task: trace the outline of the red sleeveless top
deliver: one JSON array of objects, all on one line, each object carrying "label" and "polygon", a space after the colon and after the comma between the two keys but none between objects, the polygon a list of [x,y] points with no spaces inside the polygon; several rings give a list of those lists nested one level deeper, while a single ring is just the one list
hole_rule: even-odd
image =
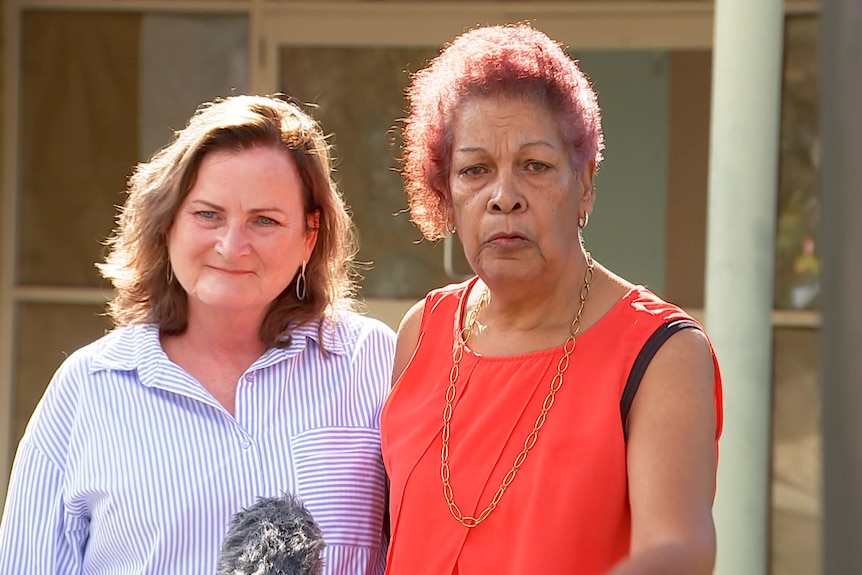
[{"label": "red sleeveless top", "polygon": [[[476,280],[449,286],[427,295],[416,351],[383,408],[381,426],[383,457],[390,480],[391,538],[387,570],[388,575],[522,575],[526,573],[600,575],[629,553],[630,513],[627,491],[626,450],[620,412],[620,399],[632,365],[645,342],[663,322],[690,316],[641,287],[635,287],[598,322],[579,336],[562,385],[535,444],[495,510],[476,528],[465,528],[451,516],[441,482],[441,431],[455,335],[462,322],[465,296]],[[465,515],[477,516],[490,502],[517,457],[540,412],[562,353],[562,347],[508,357],[486,357],[464,350],[450,427],[449,462],[454,500]],[[715,393],[718,438],[721,427],[721,382],[716,362]]]}]

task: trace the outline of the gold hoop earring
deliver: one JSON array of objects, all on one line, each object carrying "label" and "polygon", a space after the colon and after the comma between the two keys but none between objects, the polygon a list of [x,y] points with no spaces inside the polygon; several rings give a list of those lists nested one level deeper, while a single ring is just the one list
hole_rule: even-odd
[{"label": "gold hoop earring", "polygon": [[456,233],[456,228],[454,224],[448,224],[448,222],[446,227],[447,231],[450,235],[455,235]]},{"label": "gold hoop earring", "polygon": [[296,295],[298,300],[303,301],[307,294],[307,285],[305,272],[306,270],[306,260],[303,260],[302,263],[301,268],[296,280]]},{"label": "gold hoop earring", "polygon": [[585,212],[583,216],[578,218],[578,226],[581,230],[587,227],[589,220],[589,213]]}]

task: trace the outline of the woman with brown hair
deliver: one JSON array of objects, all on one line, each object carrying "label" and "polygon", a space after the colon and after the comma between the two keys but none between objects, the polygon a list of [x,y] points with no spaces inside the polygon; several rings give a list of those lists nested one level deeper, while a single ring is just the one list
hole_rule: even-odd
[{"label": "woman with brown hair", "polygon": [[57,371],[30,422],[16,456],[0,534],[0,572],[43,574],[130,573],[168,575],[214,573],[223,537],[234,514],[259,498],[294,493],[308,507],[326,538],[324,574],[381,574],[385,561],[385,477],[379,447],[379,413],[388,390],[394,346],[393,330],[353,311],[353,227],[333,178],[329,148],[317,123],[296,106],[276,98],[237,96],[202,106],[170,144],[135,170],[102,273],[117,289],[108,309],[117,329],[71,355]]}]

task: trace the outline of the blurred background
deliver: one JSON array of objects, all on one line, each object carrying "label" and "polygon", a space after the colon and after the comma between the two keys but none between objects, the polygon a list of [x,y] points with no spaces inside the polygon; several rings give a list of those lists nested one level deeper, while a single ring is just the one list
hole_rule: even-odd
[{"label": "blurred background", "polygon": [[[474,25],[528,20],[566,46],[593,81],[603,112],[607,147],[597,180],[597,205],[584,239],[596,259],[702,318],[704,302],[713,9],[712,0],[510,2],[199,0],[4,0],[0,45],[2,162],[0,216],[0,327],[7,343],[0,347],[0,482],[3,493],[17,443],[51,375],[68,353],[102,335],[110,326],[101,313],[110,288],[95,271],[133,166],[166,143],[202,101],[233,94],[282,92],[305,104],[330,135],[338,161],[336,175],[360,231],[361,260],[369,262],[361,292],[369,313],[396,327],[404,310],[431,289],[469,274],[457,245],[426,242],[409,222],[397,167],[399,119],[404,115],[403,91],[410,71],[420,68],[447,41]],[[789,1],[785,3],[778,201],[774,211],[776,234],[774,245],[750,248],[774,250],[771,446],[768,554],[770,575],[819,575],[821,528],[819,363],[818,148],[817,101],[819,1]]]}]

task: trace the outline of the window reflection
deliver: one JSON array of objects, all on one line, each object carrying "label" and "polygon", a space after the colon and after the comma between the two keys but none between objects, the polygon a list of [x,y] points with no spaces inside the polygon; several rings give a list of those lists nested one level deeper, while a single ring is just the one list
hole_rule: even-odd
[{"label": "window reflection", "polygon": [[[280,51],[280,90],[294,99],[312,106],[309,110],[322,125],[335,147],[336,178],[349,205],[360,236],[359,260],[371,263],[371,267],[363,271],[362,292],[363,297],[416,299],[424,297],[428,290],[451,282],[443,268],[443,244],[427,242],[409,221],[398,165],[400,118],[404,118],[406,105],[402,95],[409,79],[406,71],[416,71],[438,52],[437,48],[283,47]],[[457,258],[464,258],[459,246],[454,251]],[[467,269],[459,260],[457,269]]]},{"label": "window reflection", "polygon": [[775,306],[779,308],[800,309],[818,309],[820,263],[817,241],[817,229],[819,210],[818,167],[817,76],[817,18],[813,16],[787,17],[785,31],[785,54],[782,96],[780,172],[775,268]]}]

